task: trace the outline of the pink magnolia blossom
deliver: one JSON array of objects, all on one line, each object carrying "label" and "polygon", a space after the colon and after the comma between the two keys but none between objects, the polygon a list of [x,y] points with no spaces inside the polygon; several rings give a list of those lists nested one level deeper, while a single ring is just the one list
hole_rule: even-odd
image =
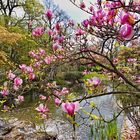
[{"label": "pink magnolia blossom", "polygon": [[74,26],[75,24],[73,20],[69,20],[68,25],[70,26]]},{"label": "pink magnolia blossom", "polygon": [[91,78],[87,80],[89,85],[92,86],[96,87],[101,84],[101,82],[100,78],[94,77],[92,78]]},{"label": "pink magnolia blossom", "polygon": [[26,72],[29,73],[33,73],[34,70],[33,70],[32,66],[27,66],[26,68]]},{"label": "pink magnolia blossom", "polygon": [[55,98],[55,100],[54,101],[56,106],[59,106],[61,104],[61,100],[59,98]]},{"label": "pink magnolia blossom", "polygon": [[32,28],[32,25],[33,21],[31,20],[29,20],[28,25],[29,28]]},{"label": "pink magnolia blossom", "polygon": [[4,111],[8,111],[10,108],[6,105],[4,105],[3,108]]},{"label": "pink magnolia blossom", "polygon": [[60,91],[56,90],[55,90],[52,92],[56,95],[60,95]]},{"label": "pink magnolia blossom", "polygon": [[76,36],[79,36],[84,35],[84,31],[81,29],[77,29],[75,33]]},{"label": "pink magnolia blossom", "polygon": [[87,28],[89,24],[89,20],[87,19],[83,21],[82,24],[85,28]]},{"label": "pink magnolia blossom", "polygon": [[134,18],[131,14],[130,16],[130,13],[126,12],[122,11],[124,12],[121,12],[120,20],[121,24],[126,24],[127,23],[131,25],[134,23]]},{"label": "pink magnolia blossom", "polygon": [[35,74],[33,73],[29,73],[28,77],[30,81],[31,80],[34,80],[35,78]]},{"label": "pink magnolia blossom", "polygon": [[93,6],[90,6],[89,8],[90,12],[93,12],[94,10]]},{"label": "pink magnolia blossom", "polygon": [[132,26],[126,23],[127,24],[122,25],[119,32],[121,37],[125,40],[130,40],[134,35],[134,31]]},{"label": "pink magnolia blossom", "polygon": [[53,34],[53,32],[50,28],[47,33],[48,33],[49,36],[52,36]]},{"label": "pink magnolia blossom", "polygon": [[19,86],[22,85],[23,81],[21,78],[17,77],[14,79],[14,83],[13,88],[14,90],[18,90]]},{"label": "pink magnolia blossom", "polygon": [[58,35],[54,35],[53,37],[53,41],[56,42],[58,39],[59,38]]},{"label": "pink magnolia blossom", "polygon": [[35,58],[36,57],[36,53],[34,51],[30,51],[29,54],[30,57],[34,57]]},{"label": "pink magnolia blossom", "polygon": [[41,48],[38,49],[40,55],[43,56],[45,55],[45,50]]},{"label": "pink magnolia blossom", "polygon": [[36,62],[32,65],[37,68],[40,67],[41,63],[40,60],[39,62]]},{"label": "pink magnolia blossom", "polygon": [[62,110],[67,113],[71,116],[73,116],[75,112],[79,110],[80,109],[80,105],[79,102],[72,102],[74,103],[70,102],[65,102],[67,103],[62,103]]},{"label": "pink magnolia blossom", "polygon": [[86,8],[86,6],[84,2],[81,2],[80,5],[81,10],[82,9]]},{"label": "pink magnolia blossom", "polygon": [[8,73],[8,77],[7,75],[8,79],[13,80],[14,79],[16,75],[13,73],[12,73],[11,69]]},{"label": "pink magnolia blossom", "polygon": [[42,27],[38,27],[34,29],[33,28],[32,34],[34,37],[38,37],[43,35],[44,33],[44,28]]},{"label": "pink magnolia blossom", "polygon": [[121,6],[121,3],[120,2],[108,1],[107,1],[105,5],[107,9],[108,7],[109,11],[112,7],[113,8]]},{"label": "pink magnolia blossom", "polygon": [[55,26],[55,29],[58,31],[60,31],[61,27],[60,23],[58,21]]},{"label": "pink magnolia blossom", "polygon": [[88,74],[89,72],[86,70],[85,70],[81,73],[84,75]]},{"label": "pink magnolia blossom", "polygon": [[135,81],[137,84],[140,84],[140,79],[139,79]]},{"label": "pink magnolia blossom", "polygon": [[46,100],[46,96],[42,95],[39,95],[39,99],[42,100]]},{"label": "pink magnolia blossom", "polygon": [[54,60],[53,59],[51,56],[47,56],[44,60],[47,65],[52,64],[50,63]]},{"label": "pink magnolia blossom", "polygon": [[7,96],[9,94],[9,90],[5,89],[4,89],[1,91],[0,92],[3,97]]},{"label": "pink magnolia blossom", "polygon": [[52,47],[54,51],[63,51],[63,47],[60,45],[56,43],[56,45],[55,43]]},{"label": "pink magnolia blossom", "polygon": [[62,36],[58,38],[58,42],[61,43],[64,41],[65,37],[63,36]]},{"label": "pink magnolia blossom", "polygon": [[138,84],[140,84],[140,74],[138,77],[137,75],[135,82]]},{"label": "pink magnolia blossom", "polygon": [[62,90],[54,90],[54,94],[59,95],[59,96],[64,95],[69,93],[69,90],[65,87],[63,87]]},{"label": "pink magnolia blossom", "polygon": [[24,96],[19,95],[17,98],[17,99],[14,100],[18,103],[20,103],[24,101]]},{"label": "pink magnolia blossom", "polygon": [[62,55],[57,55],[58,60],[59,59],[63,59],[65,57]]},{"label": "pink magnolia blossom", "polygon": [[42,104],[41,104],[34,110],[36,110],[41,113],[44,113],[49,112],[49,109],[45,106]]},{"label": "pink magnolia blossom", "polygon": [[68,94],[69,92],[69,90],[65,87],[63,87],[61,91],[61,95]]},{"label": "pink magnolia blossom", "polygon": [[96,20],[96,23],[101,25],[105,22],[106,18],[105,19],[106,15],[106,12],[104,10],[100,9],[98,10],[94,13],[95,19],[93,20]]},{"label": "pink magnolia blossom", "polygon": [[127,62],[132,63],[134,63],[138,60],[135,58],[129,58],[128,57]]},{"label": "pink magnolia blossom", "polygon": [[51,10],[49,9],[45,12],[45,16],[49,19],[47,20],[51,20],[53,16],[53,14]]},{"label": "pink magnolia blossom", "polygon": [[23,81],[20,77],[16,77],[14,80],[14,85],[18,86],[22,85]]},{"label": "pink magnolia blossom", "polygon": [[24,64],[20,65],[19,64],[19,68],[24,72],[25,72],[27,66]]},{"label": "pink magnolia blossom", "polygon": [[13,85],[13,88],[16,92],[19,88],[19,86]]}]

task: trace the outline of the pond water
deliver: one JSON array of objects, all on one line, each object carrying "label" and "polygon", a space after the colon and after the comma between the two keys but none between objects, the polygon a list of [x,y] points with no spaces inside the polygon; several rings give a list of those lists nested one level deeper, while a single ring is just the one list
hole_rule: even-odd
[{"label": "pond water", "polygon": [[[113,116],[115,112],[116,115],[118,111],[119,113],[119,109],[117,106],[115,96],[109,95],[110,96],[97,97],[93,99],[91,99],[85,100],[81,102],[81,106],[85,106],[83,107],[87,112],[91,112],[91,108],[89,106],[89,102],[92,101],[94,102],[96,106],[100,109],[100,113],[103,115],[106,120],[111,119]],[[28,121],[36,123],[36,122],[38,123],[39,121],[37,122],[37,112],[36,112],[34,107],[37,106],[38,102],[38,100],[36,100],[31,103],[25,103],[23,104],[17,109],[12,112],[8,113],[6,113],[7,117],[13,117],[11,116],[18,118],[22,120],[28,120]],[[83,122],[83,118],[87,116],[81,111],[78,112],[79,115],[77,115],[76,120],[77,123],[82,124],[81,126],[76,128],[77,139],[75,140],[88,140],[89,138],[89,127],[86,126],[86,123],[92,123],[86,119],[85,120],[85,125]],[[68,121],[67,120],[64,116],[61,110],[56,108],[53,101],[48,101],[48,105],[50,109],[51,114],[50,116],[55,119],[55,118],[59,119],[58,118],[64,121]],[[124,115],[122,113],[117,119],[118,129],[121,129],[123,124],[124,119]],[[99,114],[97,110],[94,110],[92,113],[98,116]],[[68,129],[72,129],[72,124],[71,126],[70,124]],[[5,117],[5,114],[2,115]],[[70,135],[72,134],[70,133],[69,133]],[[28,109],[27,107],[28,104]]]},{"label": "pond water", "polygon": [[[109,95],[101,97],[97,97],[93,99],[88,99],[87,101],[83,101],[81,102],[81,106],[84,106],[85,104],[85,109],[87,112],[91,112],[92,110],[90,106],[89,108],[88,102],[89,102],[93,101],[100,111],[101,115],[106,119],[104,120],[111,120],[113,117],[113,115],[119,113],[120,109],[118,107],[116,103],[116,99],[115,96]],[[89,138],[90,133],[88,132],[90,132],[89,128],[85,129],[86,128],[84,124],[80,127],[79,126],[79,130],[78,130],[82,135],[80,139],[82,140],[83,139],[88,140]],[[117,118],[117,124],[118,130],[122,130],[121,129],[124,123],[124,117],[125,117],[123,113]],[[99,112],[97,110],[93,110],[93,112],[92,113],[98,116],[99,116]],[[81,121],[78,117],[77,121],[81,122],[82,120],[81,118]],[[83,118],[85,115],[86,114],[81,113]],[[93,121],[93,125],[94,123],[96,121]],[[88,122],[86,123],[91,123],[89,122]],[[84,133],[81,133],[82,132]]]}]

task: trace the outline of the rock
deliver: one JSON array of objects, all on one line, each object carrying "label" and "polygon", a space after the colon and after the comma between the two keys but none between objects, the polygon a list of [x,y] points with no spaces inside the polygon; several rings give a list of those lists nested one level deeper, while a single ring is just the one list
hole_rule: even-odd
[{"label": "rock", "polygon": [[27,122],[23,121],[18,121],[20,120],[13,118],[15,119],[11,119],[7,122],[4,122],[1,118],[0,121],[0,140],[56,140],[56,137],[48,135],[48,134],[44,132],[40,133],[37,133],[39,132],[30,125],[32,124],[27,124]]},{"label": "rock", "polygon": [[[5,122],[1,119],[0,120],[0,140],[72,140],[73,132],[72,125],[67,122],[61,120],[56,118],[55,119],[51,119],[45,120],[44,124],[40,125],[33,126],[33,125],[28,123],[28,122],[23,121],[19,121],[19,120],[15,118],[11,118],[9,121]],[[75,139],[78,140],[80,139]]]},{"label": "rock", "polygon": [[48,135],[53,136],[57,136],[57,129],[54,127],[47,127],[46,132]]}]

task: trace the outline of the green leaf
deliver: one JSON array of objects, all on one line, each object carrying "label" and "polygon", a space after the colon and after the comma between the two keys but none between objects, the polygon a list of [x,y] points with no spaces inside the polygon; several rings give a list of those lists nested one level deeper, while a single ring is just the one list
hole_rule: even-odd
[{"label": "green leaf", "polygon": [[6,101],[7,100],[4,100],[0,101],[1,104],[5,103]]},{"label": "green leaf", "polygon": [[92,108],[96,106],[94,102],[92,100],[90,103],[90,107],[92,107]]},{"label": "green leaf", "polygon": [[87,74],[82,78],[83,80],[92,78],[93,77],[97,77],[101,79],[107,79],[108,77],[104,74],[100,74],[96,72],[91,72],[93,73]]},{"label": "green leaf", "polygon": [[97,115],[93,114],[90,114],[90,117],[95,120],[99,120],[100,119]]}]

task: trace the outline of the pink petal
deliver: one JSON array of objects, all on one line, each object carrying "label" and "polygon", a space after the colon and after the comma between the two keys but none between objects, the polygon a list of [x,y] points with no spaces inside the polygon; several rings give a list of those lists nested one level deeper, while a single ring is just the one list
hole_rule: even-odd
[{"label": "pink petal", "polygon": [[78,111],[80,109],[80,105],[78,101],[76,102],[74,102],[75,107],[75,111]]},{"label": "pink petal", "polygon": [[67,112],[65,105],[67,103],[62,103],[62,110],[65,112]]}]

